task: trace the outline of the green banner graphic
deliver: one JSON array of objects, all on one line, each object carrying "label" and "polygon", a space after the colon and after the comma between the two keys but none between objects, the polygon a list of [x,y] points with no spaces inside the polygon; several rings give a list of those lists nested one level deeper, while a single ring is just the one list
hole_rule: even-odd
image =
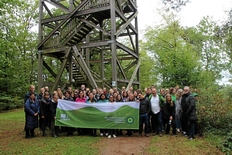
[{"label": "green banner graphic", "polygon": [[57,109],[56,114],[56,120],[55,125],[58,126],[76,127],[85,128],[108,129],[138,129],[139,127],[139,103],[137,102],[120,102],[108,103],[110,102],[102,103],[83,103],[64,100],[59,100]]}]

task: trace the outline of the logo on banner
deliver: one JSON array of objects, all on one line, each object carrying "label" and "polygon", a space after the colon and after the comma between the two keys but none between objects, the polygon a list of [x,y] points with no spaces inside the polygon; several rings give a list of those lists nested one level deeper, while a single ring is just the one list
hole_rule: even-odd
[{"label": "logo on banner", "polygon": [[63,114],[62,113],[60,117],[62,121],[63,120],[69,120],[71,119],[67,116],[69,115]]},{"label": "logo on banner", "polygon": [[130,116],[131,117],[127,117],[127,122],[128,124],[132,124],[134,122],[134,118]]}]

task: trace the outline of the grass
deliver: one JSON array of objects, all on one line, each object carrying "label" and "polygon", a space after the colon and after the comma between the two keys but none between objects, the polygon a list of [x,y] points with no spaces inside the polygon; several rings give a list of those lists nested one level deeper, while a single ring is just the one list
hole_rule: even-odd
[{"label": "grass", "polygon": [[147,150],[148,154],[170,155],[216,155],[222,155],[223,153],[213,144],[208,141],[206,137],[206,139],[201,137],[197,137],[196,139],[190,141],[185,137],[181,135],[179,135],[176,137],[174,137],[169,135],[165,135],[162,137],[155,136],[152,140],[150,146]]},{"label": "grass", "polygon": [[55,138],[49,136],[45,137],[42,137],[40,131],[36,128],[36,138],[25,139],[25,133],[23,129],[24,127],[24,121],[25,117],[24,113],[22,109],[17,110],[5,113],[0,113],[0,154],[6,155],[11,154],[23,154],[21,155],[28,154],[26,155],[34,154],[32,155],[41,154],[45,155],[48,154],[63,154],[61,155],[70,154],[81,154],[90,155],[99,154],[97,147],[94,145],[102,138],[86,136],[73,136],[71,137],[63,136]]},{"label": "grass", "polygon": [[[51,154],[60,155],[58,154],[67,155],[73,155],[71,154],[80,155],[94,155],[101,154],[100,149],[102,143],[100,142],[108,142],[106,138],[86,136],[74,136],[68,137],[64,135],[58,138],[54,138],[49,136],[43,137],[40,131],[36,129],[36,138],[25,139],[25,133],[23,129],[25,121],[25,115],[22,109],[17,110],[13,110],[9,112],[0,113],[0,155],[6,155],[13,154],[28,155],[32,154],[35,155],[39,154],[47,155]],[[196,137],[196,139],[190,141],[185,137],[181,135],[174,137],[169,135],[165,135],[162,137],[156,136],[152,137],[148,148],[141,148],[141,154],[148,155],[152,154],[167,155],[222,155],[223,153],[216,147],[221,141],[223,137],[216,135],[209,135],[204,138],[200,137]],[[112,147],[112,145],[108,143],[105,144],[107,145],[103,148]],[[128,137],[126,137],[122,140],[128,140]],[[111,152],[110,154],[116,154]]]}]

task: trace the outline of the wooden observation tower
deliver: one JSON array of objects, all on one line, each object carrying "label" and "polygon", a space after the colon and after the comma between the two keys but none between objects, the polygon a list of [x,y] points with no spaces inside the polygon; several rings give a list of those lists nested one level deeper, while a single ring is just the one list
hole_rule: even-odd
[{"label": "wooden observation tower", "polygon": [[[132,85],[138,88],[140,83],[139,76],[139,68],[140,64],[139,57],[138,32],[138,24],[137,17],[138,13],[136,0],[58,0],[40,0],[39,9],[39,33],[38,56],[38,88],[44,86],[43,71],[46,69],[50,73],[54,80],[52,83],[52,87],[51,91],[55,90],[58,86],[63,89],[68,86],[78,86],[84,84],[91,88],[102,87],[117,87],[126,86],[127,89]],[[60,62],[59,69],[55,71],[46,61],[45,57],[51,57],[58,60]],[[66,77],[66,80],[62,80],[64,73]]]}]

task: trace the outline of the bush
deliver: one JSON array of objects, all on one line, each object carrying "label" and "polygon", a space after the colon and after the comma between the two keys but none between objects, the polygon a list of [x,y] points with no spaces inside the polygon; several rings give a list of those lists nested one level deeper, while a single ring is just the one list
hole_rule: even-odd
[{"label": "bush", "polygon": [[23,99],[18,97],[19,96],[7,95],[3,93],[1,94],[0,95],[0,111],[4,110],[8,110],[22,107],[23,105]]},{"label": "bush", "polygon": [[232,153],[232,131],[230,131],[227,135],[225,140],[226,141],[222,142],[222,147],[221,148],[222,152],[223,152],[227,155],[231,155]]},{"label": "bush", "polygon": [[224,93],[222,90],[210,89],[201,89],[203,90],[198,90],[199,98],[198,96],[197,109],[197,113],[199,120],[198,122],[200,135],[201,134],[205,132],[211,132],[222,135],[226,135],[230,130],[230,122],[232,122],[232,109],[230,101],[231,101]]}]

